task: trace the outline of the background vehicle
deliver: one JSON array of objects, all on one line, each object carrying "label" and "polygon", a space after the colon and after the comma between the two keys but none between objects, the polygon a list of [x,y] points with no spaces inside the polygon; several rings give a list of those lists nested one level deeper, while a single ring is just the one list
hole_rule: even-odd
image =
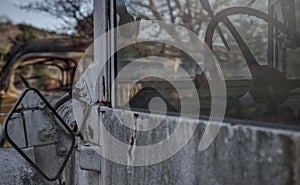
[{"label": "background vehicle", "polygon": [[45,39],[29,41],[25,43],[14,46],[8,54],[7,61],[0,74],[0,87],[1,91],[0,102],[1,124],[3,123],[5,116],[9,111],[20,95],[22,91],[29,87],[33,87],[38,89],[50,100],[54,100],[58,97],[62,96],[70,90],[72,86],[73,78],[78,62],[91,41],[79,38],[61,38],[57,39]]},{"label": "background vehicle", "polygon": [[[21,92],[29,86],[40,89],[46,95],[51,94],[49,90],[53,90],[52,94],[57,94],[60,96],[66,92],[71,88],[72,80],[72,76],[76,68],[77,62],[79,61],[85,50],[90,43],[90,41],[77,38],[64,39],[60,38],[61,39],[49,39],[29,41],[29,42],[15,46],[11,50],[8,55],[6,64],[3,68],[1,74],[2,109],[1,110],[5,112],[11,108],[12,104],[8,105],[8,108],[5,108],[5,102],[10,100],[8,99],[14,99],[13,102],[19,96]],[[49,89],[51,84],[51,79],[57,82],[52,82],[58,86],[55,88]]]},{"label": "background vehicle", "polygon": [[87,40],[79,38],[62,38],[58,39],[53,39],[35,40],[22,44],[18,45],[10,50],[6,65],[3,67],[0,78],[1,84],[1,107],[0,112],[4,113],[11,109],[12,105],[21,92],[28,87],[33,87],[39,89],[46,95],[54,95],[61,96],[71,88],[72,84],[72,78],[76,68],[77,64],[87,47],[92,42]]},{"label": "background vehicle", "polygon": [[[130,166],[115,163],[100,156],[97,152],[106,147],[100,145],[101,137],[92,133],[98,133],[99,125],[91,123],[88,118],[75,122],[71,101],[66,101],[54,111],[36,90],[30,89],[23,94],[9,117],[6,132],[14,147],[34,166],[50,180],[60,179],[60,183],[73,184],[235,184],[300,184],[299,168],[299,128],[298,124],[299,98],[299,71],[297,70],[299,54],[299,1],[270,1],[262,2],[230,1],[215,8],[215,14],[207,1],[162,1],[154,3],[154,1],[98,1],[94,4],[95,26],[95,39],[109,30],[123,23],[129,23],[137,19],[164,19],[186,27],[196,32],[216,54],[224,74],[228,92],[226,117],[217,137],[211,146],[204,151],[198,151],[198,145],[204,132],[210,107],[208,102],[204,107],[204,115],[197,120],[197,130],[186,146],[175,155],[160,163],[147,166]],[[137,133],[125,127],[115,118],[117,113],[122,113],[125,120],[134,120],[130,111],[123,109],[127,103],[134,102],[131,107],[134,111],[134,118],[148,116],[148,102],[143,100],[155,97],[146,87],[150,86],[158,91],[166,86],[166,96],[175,91],[164,81],[157,79],[144,79],[140,81],[136,92],[132,92],[130,102],[114,101],[122,98],[122,92],[126,87],[126,80],[119,84],[120,90],[113,89],[112,82],[125,65],[150,52],[159,53],[166,58],[175,58],[185,70],[193,70],[190,74],[196,84],[200,99],[209,102],[208,88],[204,81],[210,80],[203,77],[201,69],[192,68],[193,62],[185,54],[170,46],[156,43],[144,43],[140,45],[126,48],[110,58],[96,82],[98,88],[96,93],[84,94],[82,99],[91,95],[91,102],[86,108],[104,120],[106,129],[119,140],[133,143],[124,155],[130,162],[135,154],[134,146],[152,144],[164,139],[174,129],[171,125],[159,127],[148,133]],[[48,150],[46,145],[37,140],[30,140],[26,143],[17,136],[9,125],[16,125],[15,119],[25,120],[25,125],[29,128],[48,126],[46,122],[37,125],[20,117],[20,112],[29,114],[20,104],[34,98],[45,103],[38,111],[46,110],[54,116],[50,118],[39,113],[36,117],[54,121],[57,129],[61,131],[60,137],[66,137],[66,150],[59,151],[61,142],[50,140],[47,144],[55,146],[55,150]],[[169,96],[164,100],[175,108],[169,111],[176,114],[164,116],[164,122],[172,123],[181,118],[175,113],[181,109],[175,104],[177,96]],[[45,147],[44,155],[36,155],[31,152]],[[187,129],[195,120],[187,118],[186,125]],[[112,48],[115,42],[107,42],[105,48]],[[34,135],[40,133],[40,129],[29,129]],[[67,165],[65,162],[72,152],[71,159]],[[54,166],[52,172],[48,170],[50,164]],[[73,149],[75,137],[77,148]],[[81,125],[86,126],[81,129],[75,129]],[[111,37],[106,37],[107,41],[111,41]],[[146,60],[140,60],[142,66]],[[142,91],[144,99],[139,96]],[[204,21],[199,25],[196,21]],[[230,8],[239,4],[240,7]],[[224,30],[224,24],[229,31]],[[156,68],[163,68],[159,64]],[[224,33],[225,40],[221,38]],[[60,154],[55,156],[52,152]],[[65,172],[60,170],[65,167]],[[31,139],[24,134],[25,138]],[[101,53],[102,56],[108,53]],[[73,133],[68,128],[72,129]]]}]

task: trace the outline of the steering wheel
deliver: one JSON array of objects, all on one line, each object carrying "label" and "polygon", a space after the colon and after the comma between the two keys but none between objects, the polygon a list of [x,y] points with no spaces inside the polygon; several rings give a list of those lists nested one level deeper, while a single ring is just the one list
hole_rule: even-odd
[{"label": "steering wheel", "polygon": [[287,79],[283,73],[276,69],[270,66],[266,65],[260,65],[241,36],[237,30],[228,18],[228,16],[236,14],[242,14],[254,16],[260,19],[264,20],[280,30],[284,33],[290,36],[291,34],[286,26],[280,22],[266,14],[257,10],[251,8],[245,7],[231,7],[233,8],[228,8],[216,14],[212,19],[207,28],[205,36],[205,41],[210,48],[213,49],[213,44],[212,40],[214,32],[219,22],[223,22],[230,32],[234,38],[238,45],[245,59],[251,74],[253,83],[250,92],[256,102],[263,102],[271,113],[277,113],[279,106],[285,101],[286,101],[289,95],[289,87]]}]

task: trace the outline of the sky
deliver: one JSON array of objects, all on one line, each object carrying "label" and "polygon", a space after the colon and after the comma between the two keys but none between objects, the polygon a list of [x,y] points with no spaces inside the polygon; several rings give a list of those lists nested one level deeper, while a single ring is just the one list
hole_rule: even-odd
[{"label": "sky", "polygon": [[43,13],[39,13],[29,12],[22,10],[19,9],[16,5],[26,2],[28,2],[28,0],[0,0],[0,16],[6,16],[14,23],[25,23],[41,29],[52,31],[57,31],[57,29],[61,23],[60,21],[59,21],[55,18]]}]

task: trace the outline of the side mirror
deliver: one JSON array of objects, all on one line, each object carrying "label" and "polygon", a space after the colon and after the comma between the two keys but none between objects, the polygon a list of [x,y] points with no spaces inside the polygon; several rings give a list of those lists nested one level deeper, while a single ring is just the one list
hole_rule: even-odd
[{"label": "side mirror", "polygon": [[75,142],[75,138],[72,132],[62,119],[40,93],[40,92],[32,88],[30,88],[24,91],[5,120],[4,127],[4,134],[9,143],[34,167],[48,180],[52,181],[57,179],[61,174],[74,148]]}]

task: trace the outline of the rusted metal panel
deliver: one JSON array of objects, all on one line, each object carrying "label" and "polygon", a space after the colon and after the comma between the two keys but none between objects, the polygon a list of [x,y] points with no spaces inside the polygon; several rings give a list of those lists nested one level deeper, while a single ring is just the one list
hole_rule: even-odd
[{"label": "rusted metal panel", "polygon": [[[72,165],[77,166],[73,173],[76,184],[100,185],[101,184],[121,185],[126,184],[188,184],[186,185],[201,184],[213,185],[218,184],[246,184],[244,185],[263,184],[281,185],[284,184],[295,185],[300,184],[300,164],[299,160],[300,146],[300,133],[292,130],[284,130],[280,128],[270,128],[239,124],[224,123],[215,141],[208,149],[201,153],[197,148],[207,123],[203,120],[200,120],[194,135],[185,147],[174,156],[160,163],[152,165],[139,167],[126,166],[109,161],[102,157],[98,160],[92,161],[101,165],[101,174],[94,171],[88,171],[80,169],[78,156],[72,160]],[[178,117],[166,116],[163,121],[169,125],[152,130],[150,133],[139,132],[133,137],[133,132],[127,129],[123,125],[114,115],[111,109],[107,107],[103,107],[99,110],[101,115],[106,129],[119,140],[125,143],[130,143],[134,137],[136,145],[144,145],[156,143],[168,137],[177,121]],[[115,110],[118,115],[122,115],[122,122],[132,121],[131,117],[132,113],[122,110]],[[61,115],[67,120],[73,120],[71,112],[63,110]],[[127,157],[135,153],[134,149],[128,151]],[[139,117],[147,116],[147,114],[137,113]],[[186,119],[187,127],[192,120]],[[81,150],[77,150],[75,155],[80,155]],[[85,145],[84,141],[77,141],[81,145]],[[67,102],[64,108],[72,102]],[[151,124],[151,122],[146,122],[142,124]],[[92,157],[88,155],[84,157]]]},{"label": "rusted metal panel", "polygon": [[[295,185],[300,184],[299,173],[299,169],[300,165],[299,161],[300,133],[298,132],[243,125],[232,125],[229,123],[223,124],[221,130],[213,144],[206,150],[202,152],[198,151],[198,145],[204,131],[206,125],[206,121],[200,121],[194,135],[187,145],[182,150],[172,157],[161,163],[148,166],[135,167],[120,165],[104,159],[100,162],[102,171],[100,184],[148,184],[184,184],[188,185],[199,184],[215,185],[216,184],[243,184],[247,185],[260,184],[265,184],[280,185],[284,184]],[[135,139],[136,145],[145,145],[155,143],[167,137],[177,118],[171,117],[165,117],[163,121],[170,125],[159,129],[155,129],[149,133],[137,133]],[[104,122],[109,132],[123,142],[131,142],[132,134],[109,112],[104,114]],[[122,118],[131,117],[125,111],[117,110],[118,114],[123,114]],[[133,119],[122,119],[123,122],[129,121]],[[193,120],[186,120],[187,123]],[[136,152],[133,149],[132,153]],[[144,124],[151,124],[150,122]]]}]

